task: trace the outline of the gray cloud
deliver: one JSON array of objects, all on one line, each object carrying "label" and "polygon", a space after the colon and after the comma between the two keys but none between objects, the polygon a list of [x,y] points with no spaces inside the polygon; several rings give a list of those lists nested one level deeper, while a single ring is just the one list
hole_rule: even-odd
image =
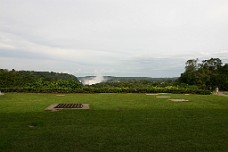
[{"label": "gray cloud", "polygon": [[[8,68],[29,69],[36,70],[40,69],[52,71],[68,71],[79,76],[100,73],[105,75],[128,76],[143,76],[160,77],[179,76],[184,69],[184,65],[185,61],[191,58],[196,58],[205,59],[213,57],[220,57],[224,62],[228,62],[228,45],[226,41],[228,38],[228,4],[227,0],[175,0],[171,1],[167,0],[145,0],[139,1],[131,0],[111,0],[107,1],[103,0],[67,0],[63,1],[59,0],[23,0],[23,2],[15,0],[0,0],[0,59],[2,68]],[[34,59],[37,61],[30,61]]]}]

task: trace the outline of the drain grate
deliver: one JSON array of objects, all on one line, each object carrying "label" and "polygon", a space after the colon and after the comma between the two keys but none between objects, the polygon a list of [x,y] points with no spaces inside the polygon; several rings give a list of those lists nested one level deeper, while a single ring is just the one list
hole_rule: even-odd
[{"label": "drain grate", "polygon": [[64,109],[90,109],[89,104],[72,103],[62,103],[58,104],[53,104],[48,106],[45,110],[48,111],[56,111]]},{"label": "drain grate", "polygon": [[83,108],[83,104],[58,104],[58,105],[53,108]]}]

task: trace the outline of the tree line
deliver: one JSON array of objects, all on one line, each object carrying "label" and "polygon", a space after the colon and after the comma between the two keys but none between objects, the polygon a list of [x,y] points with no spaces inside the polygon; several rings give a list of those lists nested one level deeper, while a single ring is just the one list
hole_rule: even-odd
[{"label": "tree line", "polygon": [[207,90],[213,90],[217,87],[221,89],[219,90],[228,90],[228,64],[223,64],[221,60],[218,58],[210,58],[212,59],[204,60],[201,62],[200,63],[198,59],[191,59],[187,61],[185,65],[185,69],[184,73],[182,73],[179,79],[178,78],[179,83],[184,83],[190,85],[197,85],[199,88]]},{"label": "tree line", "polygon": [[0,89],[1,91],[14,92],[58,92],[58,90],[73,90],[81,86],[81,84],[75,76],[66,73],[46,72],[26,71],[18,71],[14,70],[0,69]]},{"label": "tree line", "polygon": [[185,66],[185,70],[178,79],[169,79],[165,80],[159,79],[156,81],[153,79],[130,79],[128,78],[123,81],[109,81],[96,84],[89,86],[85,86],[79,81],[76,76],[65,73],[47,72],[25,71],[18,71],[14,70],[0,69],[0,91],[5,92],[44,92],[49,93],[53,92],[72,93],[181,93],[204,94],[210,94],[217,86],[222,90],[228,90],[228,64],[222,64],[222,61],[218,58],[210,58],[212,59],[204,60],[200,63],[198,59],[192,59],[187,61]]},{"label": "tree line", "polygon": [[64,73],[46,72],[24,71],[18,71],[12,70],[0,69],[0,90],[4,92],[23,92],[46,93],[182,93],[205,94],[210,94],[210,91],[206,90],[199,89],[197,86],[193,85],[189,86],[185,84],[179,84],[174,80],[160,81],[144,80],[146,79],[140,80],[112,81],[99,83],[100,84],[96,84],[89,86],[85,86],[81,84],[75,76],[68,74]]}]

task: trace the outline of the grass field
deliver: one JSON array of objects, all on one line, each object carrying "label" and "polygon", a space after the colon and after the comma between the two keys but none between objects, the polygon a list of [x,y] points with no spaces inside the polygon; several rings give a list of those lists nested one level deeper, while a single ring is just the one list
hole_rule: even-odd
[{"label": "grass field", "polygon": [[[182,98],[190,100],[192,102],[174,102],[161,98],[156,98],[156,96],[148,96],[144,94],[67,94],[64,96],[58,96],[55,94],[34,94],[11,93],[0,96],[0,152],[93,152],[98,151],[135,152],[139,151],[148,152],[154,151],[158,152],[162,151],[167,152],[191,152],[195,151],[212,152],[224,152],[228,151],[228,97],[224,97],[209,95],[182,95],[170,94],[171,98]],[[86,103],[90,104],[91,109],[87,110],[63,110],[56,112],[48,112],[43,110],[52,103]]]}]

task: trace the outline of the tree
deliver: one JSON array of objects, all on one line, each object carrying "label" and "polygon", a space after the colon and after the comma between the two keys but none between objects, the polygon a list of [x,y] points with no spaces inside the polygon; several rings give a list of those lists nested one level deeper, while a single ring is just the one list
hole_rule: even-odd
[{"label": "tree", "polygon": [[185,72],[181,74],[180,80],[182,83],[186,83],[191,85],[197,83],[195,82],[196,80],[196,72],[198,69],[198,59],[192,59],[188,60],[185,64]]},{"label": "tree", "polygon": [[223,67],[222,61],[218,58],[210,58],[212,59],[204,60],[203,59],[202,63],[198,63],[198,59],[192,59],[187,61],[186,64],[185,68],[185,72],[181,74],[180,78],[179,79],[178,78],[179,82],[184,83],[191,85],[197,85],[202,88],[205,89],[213,89],[218,86],[222,88],[224,90],[228,89],[227,84],[228,70],[228,66],[226,63]]},{"label": "tree", "polygon": [[224,67],[223,65],[219,71],[218,81],[220,85],[219,86],[221,90],[228,90],[228,64],[225,64]]}]

